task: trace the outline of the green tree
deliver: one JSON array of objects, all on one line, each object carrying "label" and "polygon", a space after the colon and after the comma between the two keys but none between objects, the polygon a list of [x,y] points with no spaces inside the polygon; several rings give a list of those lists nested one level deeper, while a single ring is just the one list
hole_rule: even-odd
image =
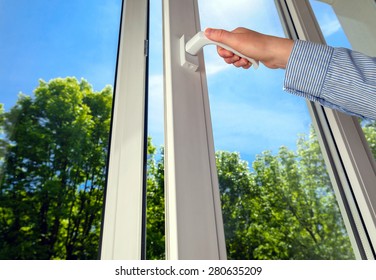
[{"label": "green tree", "polygon": [[256,249],[257,245],[253,243],[252,239],[247,237],[247,233],[249,226],[253,223],[252,218],[253,209],[255,208],[253,198],[257,196],[257,188],[251,183],[253,179],[249,169],[248,162],[241,160],[239,152],[216,151],[216,162],[218,174],[219,185],[221,196],[222,211],[226,240],[227,253],[230,259],[253,259],[249,254]]},{"label": "green tree", "polygon": [[160,259],[165,259],[165,221],[164,217],[165,213],[164,209],[165,205],[164,200],[164,156],[163,149],[157,152],[156,147],[152,144],[150,136],[148,142],[148,154],[147,177],[147,204],[146,215],[147,219],[146,228],[146,257],[151,260]]},{"label": "green tree", "polygon": [[364,121],[362,126],[364,134],[373,155],[374,159],[376,159],[376,121]]},{"label": "green tree", "polygon": [[[5,136],[0,139],[0,184],[0,259],[96,259],[98,254],[100,229],[105,181],[105,174],[112,101],[112,89],[108,86],[100,92],[94,92],[91,86],[84,80],[78,81],[74,78],[52,79],[49,83],[41,81],[35,92],[35,97],[20,95],[16,105],[7,114],[0,103],[0,134]],[[149,137],[148,142],[147,194],[147,255],[149,259],[164,259],[164,181],[163,148],[158,153]]]},{"label": "green tree", "polygon": [[57,258],[80,259],[93,258],[97,255],[108,145],[112,98],[112,89],[108,86],[100,92],[94,92],[89,84],[84,80],[78,81],[74,78],[57,79],[47,82],[41,81],[35,92],[35,99],[25,95],[20,96],[16,104],[9,112],[4,114],[4,129],[8,145],[0,185],[0,224],[0,258],[17,259],[52,259]]},{"label": "green tree", "polygon": [[246,162],[242,161],[238,153],[221,152],[217,153],[217,163],[224,219],[228,257],[232,259],[350,259],[354,257],[329,180],[316,138],[312,132],[308,140],[301,136],[298,142],[298,148],[296,152],[290,151],[285,147],[281,147],[277,155],[273,155],[270,151],[266,151],[259,155],[253,163],[253,171],[248,171]]}]

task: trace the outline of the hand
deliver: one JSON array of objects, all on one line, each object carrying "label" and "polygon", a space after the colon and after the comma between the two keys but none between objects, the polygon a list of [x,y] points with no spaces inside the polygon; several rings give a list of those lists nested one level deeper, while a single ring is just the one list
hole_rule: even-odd
[{"label": "hand", "polygon": [[[205,35],[210,39],[217,42],[224,43],[244,55],[250,57],[263,63],[266,67],[274,69],[279,68],[285,68],[293,46],[294,42],[289,39],[266,35],[244,28],[237,28],[230,32],[225,30],[209,28],[205,30]],[[237,67],[241,67],[247,69],[251,67],[251,63],[245,59],[233,54],[231,51],[218,47],[217,49],[218,53],[227,63],[232,64]]]}]

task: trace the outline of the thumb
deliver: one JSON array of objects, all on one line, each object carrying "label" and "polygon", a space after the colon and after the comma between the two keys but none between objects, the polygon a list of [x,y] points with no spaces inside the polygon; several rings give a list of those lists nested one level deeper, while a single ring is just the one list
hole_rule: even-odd
[{"label": "thumb", "polygon": [[207,28],[204,32],[207,38],[217,42],[223,43],[227,45],[232,45],[232,41],[234,40],[234,37],[232,33],[222,29]]}]

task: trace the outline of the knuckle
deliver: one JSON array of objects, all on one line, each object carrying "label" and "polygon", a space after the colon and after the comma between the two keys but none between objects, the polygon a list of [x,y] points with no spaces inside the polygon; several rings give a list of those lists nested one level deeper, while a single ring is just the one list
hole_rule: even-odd
[{"label": "knuckle", "polygon": [[226,32],[224,30],[220,29],[219,31],[218,29],[218,37],[219,39],[223,39],[225,36]]}]

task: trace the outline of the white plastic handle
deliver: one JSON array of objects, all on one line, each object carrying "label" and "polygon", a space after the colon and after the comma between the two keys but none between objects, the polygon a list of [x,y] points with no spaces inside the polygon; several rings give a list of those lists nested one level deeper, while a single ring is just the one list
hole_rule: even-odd
[{"label": "white plastic handle", "polygon": [[187,52],[192,55],[197,55],[197,54],[200,50],[202,48],[206,45],[210,44],[214,44],[219,46],[234,53],[236,55],[243,58],[247,59],[253,65],[254,69],[258,69],[259,63],[255,60],[244,55],[233,49],[227,45],[217,42],[211,40],[207,38],[203,31],[200,31],[190,39],[186,44],[185,48],[186,52]]}]

